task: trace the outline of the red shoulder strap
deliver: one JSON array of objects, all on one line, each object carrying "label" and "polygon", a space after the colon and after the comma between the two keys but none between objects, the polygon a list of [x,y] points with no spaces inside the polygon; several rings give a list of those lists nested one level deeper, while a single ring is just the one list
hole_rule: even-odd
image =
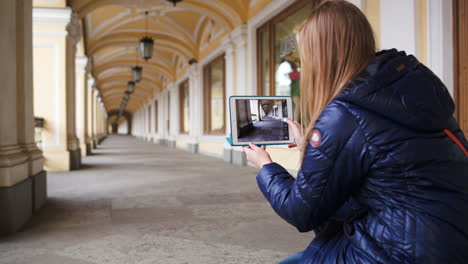
[{"label": "red shoulder strap", "polygon": [[447,129],[444,129],[443,132],[454,141],[455,144],[464,152],[465,156],[467,156],[468,158],[468,152],[461,142],[458,139],[452,132]]}]

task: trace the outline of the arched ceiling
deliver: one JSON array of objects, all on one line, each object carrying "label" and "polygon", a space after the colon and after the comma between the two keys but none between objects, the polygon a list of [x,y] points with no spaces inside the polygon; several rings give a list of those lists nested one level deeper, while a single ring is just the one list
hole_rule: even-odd
[{"label": "arched ceiling", "polygon": [[[205,49],[209,48],[209,44],[222,37],[238,26],[247,22],[251,5],[260,0],[184,0],[175,6],[166,0],[71,0],[71,7],[77,12],[83,23],[85,35],[86,54],[92,60],[92,73],[100,90],[107,110],[111,111],[119,108],[128,82],[132,79],[131,68],[136,64],[139,40],[146,35],[151,36],[155,42],[153,58],[148,61],[144,61],[139,57],[138,62],[143,68],[143,80],[137,84],[135,93],[131,95],[126,110],[134,113],[170,83],[182,75],[188,66],[188,62],[192,57],[200,61],[200,53]],[[144,14],[149,11],[148,19]]]}]

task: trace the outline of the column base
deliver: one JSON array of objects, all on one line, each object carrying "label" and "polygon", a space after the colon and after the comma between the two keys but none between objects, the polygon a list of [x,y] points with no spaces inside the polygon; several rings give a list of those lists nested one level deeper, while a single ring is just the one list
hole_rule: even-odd
[{"label": "column base", "polygon": [[231,152],[231,160],[232,164],[243,166],[247,165],[247,161],[245,153],[243,151],[235,150],[233,149]]},{"label": "column base", "polygon": [[172,148],[176,148],[176,141],[174,140],[167,140],[166,142],[168,147]]},{"label": "column base", "polygon": [[80,144],[81,157],[86,157],[87,155],[86,144],[82,143],[84,144]]},{"label": "column base", "polygon": [[93,149],[92,143],[86,143],[86,155],[91,155],[92,153],[92,147]]},{"label": "column base", "polygon": [[108,136],[103,136],[98,139],[98,144],[101,144],[107,137]]},{"label": "column base", "polygon": [[167,144],[166,140],[164,139],[159,139],[158,138],[157,143],[163,146],[166,146]]},{"label": "column base", "polygon": [[187,150],[191,153],[195,154],[198,153],[198,143],[188,143],[187,146]]},{"label": "column base", "polygon": [[70,164],[70,170],[79,170],[81,166],[81,151],[79,148],[75,150],[69,150]]},{"label": "column base", "polygon": [[46,171],[43,171],[31,177],[32,181],[32,201],[33,211],[35,212],[42,208],[46,202],[47,198],[47,175]]},{"label": "column base", "polygon": [[28,222],[32,215],[33,208],[32,187],[32,178],[28,178],[10,187],[0,187],[0,211],[2,215],[0,218],[0,235],[8,234],[16,232]]},{"label": "column base", "polygon": [[230,149],[224,148],[224,153],[223,158],[225,162],[231,163],[232,161],[232,149]]}]

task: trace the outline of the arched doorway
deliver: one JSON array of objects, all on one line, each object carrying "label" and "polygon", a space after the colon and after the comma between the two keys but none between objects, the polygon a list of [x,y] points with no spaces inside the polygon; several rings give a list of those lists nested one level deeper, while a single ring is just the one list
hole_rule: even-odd
[{"label": "arched doorway", "polygon": [[[122,116],[119,117],[119,110],[112,110],[108,112],[108,123],[112,128],[111,127],[113,135],[118,133],[118,128],[119,124],[120,124],[126,120],[127,122],[127,135],[131,135],[132,133],[132,115],[130,112],[126,111],[123,112]],[[119,118],[120,119],[118,121],[117,118]]]}]

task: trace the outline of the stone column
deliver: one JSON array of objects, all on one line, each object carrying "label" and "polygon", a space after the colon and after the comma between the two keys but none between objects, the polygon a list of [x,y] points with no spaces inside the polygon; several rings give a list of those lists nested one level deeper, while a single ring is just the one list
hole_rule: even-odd
[{"label": "stone column", "polygon": [[[230,35],[232,41],[234,45],[235,51],[235,78],[234,76],[236,90],[233,94],[240,95],[247,95],[247,76],[248,72],[247,61],[248,60],[247,55],[248,52],[247,47],[247,25],[244,24],[235,29]],[[242,147],[232,147],[231,156],[231,163],[239,165],[246,165],[247,163],[246,157]],[[228,117],[228,123],[231,118]]]},{"label": "stone column", "polygon": [[199,138],[203,132],[203,92],[203,84],[201,78],[202,75],[200,67],[197,62],[189,67],[189,95],[190,107],[189,105],[190,113],[190,126],[188,146],[188,151],[192,153],[198,153]]},{"label": "stone column", "polygon": [[70,154],[70,169],[75,170],[79,169],[81,165],[81,153],[79,140],[76,134],[77,131],[76,126],[76,89],[75,84],[76,74],[75,67],[77,47],[81,37],[81,30],[77,12],[72,12],[71,19],[67,27],[66,54],[67,76],[66,94],[67,106],[66,105],[67,111],[67,148]]},{"label": "stone column", "polygon": [[42,165],[43,159],[41,153],[34,145],[34,130],[32,90],[32,21],[32,4],[31,0],[2,0],[0,5],[0,56],[3,62],[0,66],[1,93],[0,100],[0,146],[0,234],[4,234],[14,232],[21,228],[30,218],[34,209],[41,206],[44,200],[37,200],[35,190],[38,186],[39,195],[43,196],[45,192],[45,175],[42,171]]},{"label": "stone column", "polygon": [[[225,52],[225,69],[226,73],[225,74],[226,94],[225,96],[227,101],[230,96],[235,95],[235,68],[234,45],[229,34],[223,41],[222,45],[223,45]],[[224,144],[224,160],[227,162],[232,162],[232,148],[226,141]],[[229,105],[230,104],[226,103],[225,113],[226,113],[225,119],[226,129],[225,133],[228,138],[230,135],[230,130]]]},{"label": "stone column", "polygon": [[41,150],[39,150],[35,142],[34,133],[34,102],[33,98],[34,94],[33,89],[33,64],[32,12],[32,2],[29,0],[16,1],[18,13],[17,18],[17,75],[18,99],[18,113],[17,120],[19,120],[18,127],[18,141],[23,147],[24,151],[28,154],[29,160],[29,166],[28,173],[32,180],[33,188],[33,209],[38,211],[44,204],[47,197],[46,173],[43,169],[44,163],[44,158]]},{"label": "stone column", "polygon": [[94,149],[95,147],[96,149],[99,142],[98,141],[98,120],[97,122],[98,114],[98,101],[97,99],[98,95],[98,91],[96,87],[93,92],[93,133],[92,133]]},{"label": "stone column", "polygon": [[157,126],[156,121],[157,119],[158,109],[156,109],[157,105],[155,98],[154,97],[151,101],[150,106],[151,104],[151,141],[154,143],[158,142],[157,141]]},{"label": "stone column", "polygon": [[93,144],[92,137],[92,133],[93,125],[92,121],[93,109],[92,110],[93,104],[93,88],[95,84],[94,78],[91,77],[89,73],[90,71],[90,65],[88,61],[88,71],[87,69],[88,75],[86,91],[86,104],[87,102],[86,109],[87,107],[86,114],[86,133],[85,137],[86,147],[86,154],[89,155],[92,153]]},{"label": "stone column", "polygon": [[231,34],[231,38],[235,48],[235,77],[236,89],[235,94],[240,95],[248,95],[247,88],[247,60],[248,62],[247,53],[248,53],[247,46],[247,25],[244,24],[235,29]]},{"label": "stone column", "polygon": [[167,110],[168,108],[167,104],[168,104],[167,100],[168,96],[168,90],[166,89],[159,94],[158,107],[159,107],[158,112],[159,115],[158,120],[159,123],[158,130],[159,139],[158,137],[158,143],[162,145],[166,145],[167,144],[168,136],[168,132],[167,134],[168,128],[167,129],[168,121],[167,123],[168,118],[168,114],[169,114]]},{"label": "stone column", "polygon": [[176,83],[171,83],[167,86],[166,90],[167,89],[169,95],[169,99],[167,108],[167,115],[169,122],[169,129],[167,137],[167,145],[170,147],[175,147],[176,145],[175,136],[177,135],[179,126],[177,123],[178,118],[177,116],[178,108],[177,110],[178,103],[177,88],[175,84]]},{"label": "stone column", "polygon": [[88,83],[86,79],[86,70],[88,58],[84,57],[77,57],[75,62],[76,64],[76,121],[77,135],[79,139],[79,147],[81,152],[81,156],[87,156],[86,145],[86,136],[87,124],[86,120],[87,116],[87,87]]},{"label": "stone column", "polygon": [[143,118],[144,116],[143,123],[144,130],[143,135],[143,139],[146,141],[148,141],[149,137],[149,105],[145,105],[142,109],[143,109]]},{"label": "stone column", "polygon": [[33,37],[34,97],[33,95],[35,116],[44,118],[44,126],[42,134],[42,147],[45,158],[45,166],[48,171],[67,171],[71,169],[71,154],[68,147],[70,142],[69,138],[70,122],[74,127],[75,118],[70,119],[70,111],[74,111],[74,95],[70,95],[69,89],[69,67],[67,67],[67,49],[68,51],[66,25],[70,23],[71,9],[67,8],[33,8],[33,25],[34,33]]},{"label": "stone column", "polygon": [[96,111],[97,115],[96,120],[96,127],[97,143],[100,144],[102,140],[103,132],[102,125],[103,127],[102,120],[103,122],[102,109],[102,100],[100,96],[98,96],[97,99],[97,103],[96,107],[97,107]]}]

